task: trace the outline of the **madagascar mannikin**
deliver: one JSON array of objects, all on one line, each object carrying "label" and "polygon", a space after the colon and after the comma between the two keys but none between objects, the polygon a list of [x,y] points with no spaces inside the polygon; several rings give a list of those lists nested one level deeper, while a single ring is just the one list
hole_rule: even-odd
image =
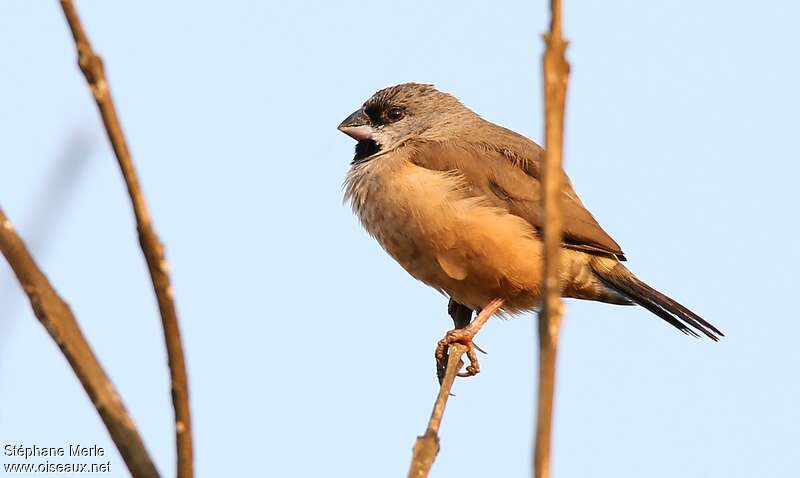
[{"label": "madagascar mannikin", "polygon": [[[363,226],[398,263],[415,278],[449,296],[449,311],[457,325],[438,345],[436,358],[441,359],[447,345],[456,341],[467,345],[470,363],[464,375],[473,375],[479,371],[472,338],[493,313],[515,314],[536,309],[541,303],[543,271],[542,148],[528,138],[485,120],[454,98],[426,84],[406,83],[380,90],[340,124],[338,129],[358,141],[345,184],[345,195]],[[642,282],[621,263],[626,260],[620,245],[605,232],[578,197],[565,173],[560,196],[563,220],[560,280],[561,296],[621,305],[638,304],[688,335],[704,335],[716,341],[723,333],[680,303]],[[472,311],[480,312],[471,323]]]}]

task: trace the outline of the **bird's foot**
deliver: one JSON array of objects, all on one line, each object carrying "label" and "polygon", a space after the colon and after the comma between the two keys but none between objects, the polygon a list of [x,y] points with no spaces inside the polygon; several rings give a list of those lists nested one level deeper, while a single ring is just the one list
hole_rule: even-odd
[{"label": "bird's foot", "polygon": [[476,348],[472,340],[474,335],[470,333],[465,329],[455,329],[448,332],[443,339],[438,342],[435,353],[437,365],[437,374],[441,383],[448,359],[448,354],[449,346],[453,344],[459,343],[467,347],[466,353],[469,363],[464,372],[458,372],[458,377],[466,377],[475,375],[480,372],[480,367],[476,352]]},{"label": "bird's foot", "polygon": [[475,319],[468,326],[451,330],[439,341],[436,348],[435,355],[437,366],[437,376],[441,385],[445,373],[448,356],[449,346],[456,343],[462,344],[467,347],[466,353],[469,363],[465,370],[457,375],[460,377],[468,377],[476,375],[480,372],[480,365],[477,356],[476,350],[480,350],[473,342],[474,337],[490,317],[503,305],[503,299],[496,299],[486,306]]}]

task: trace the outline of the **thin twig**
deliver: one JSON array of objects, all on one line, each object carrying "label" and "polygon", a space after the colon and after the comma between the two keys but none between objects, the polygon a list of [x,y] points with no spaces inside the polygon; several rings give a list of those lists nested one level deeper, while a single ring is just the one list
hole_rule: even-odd
[{"label": "thin twig", "polygon": [[[55,232],[65,216],[74,197],[80,188],[80,181],[85,178],[96,141],[80,131],[72,131],[68,136],[59,157],[53,161],[54,166],[49,170],[46,178],[40,185],[22,227],[27,233],[26,242],[30,251],[40,258],[47,252],[48,246],[55,243]],[[0,305],[0,350],[4,342],[11,335],[5,332],[12,322],[4,318],[12,319],[16,309],[17,291],[11,287],[16,287],[10,280],[7,284],[0,275]]]},{"label": "thin twig", "polygon": [[414,445],[411,463],[407,478],[423,478],[427,477],[439,450],[439,442],[438,433],[451,390],[456,377],[463,364],[461,357],[467,351],[467,347],[458,343],[449,346],[447,366],[431,415],[426,431],[422,436],[418,436]]},{"label": "thin twig", "polygon": [[106,426],[123,459],[134,477],[149,478],[159,476],[139,434],[116,389],[104,371],[82,333],[67,303],[60,297],[37,265],[11,223],[0,208],[0,250],[10,265],[23,289],[28,296],[35,314],[59,347],[83,386]]},{"label": "thin twig", "polygon": [[562,222],[560,200],[563,177],[562,162],[564,110],[569,67],[564,55],[567,43],[562,37],[561,0],[551,0],[551,18],[550,31],[544,35],[546,49],[543,59],[546,134],[544,168],[544,242],[545,246],[544,277],[544,297],[542,310],[539,316],[539,380],[536,434],[533,465],[535,478],[550,478],[550,467],[551,435],[558,338],[564,309],[560,297],[559,274]]},{"label": "thin twig", "polygon": [[118,161],[131,199],[136,220],[140,244],[146,260],[155,291],[162,320],[172,384],[172,399],[175,412],[175,420],[178,478],[188,478],[193,475],[191,424],[186,367],[178,322],[169,275],[169,268],[164,253],[164,248],[153,227],[151,218],[122,130],[112,99],[101,58],[94,52],[71,0],[61,0],[61,5],[75,41],[78,54],[78,63],[89,85],[100,111],[104,125]]}]

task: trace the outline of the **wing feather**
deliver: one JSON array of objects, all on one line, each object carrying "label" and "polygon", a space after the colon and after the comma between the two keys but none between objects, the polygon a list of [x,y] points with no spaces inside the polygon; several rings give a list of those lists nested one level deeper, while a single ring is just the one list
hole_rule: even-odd
[{"label": "wing feather", "polygon": [[[543,150],[537,144],[514,132],[487,122],[490,127],[484,129],[483,137],[477,137],[464,141],[427,141],[412,145],[411,161],[420,166],[432,170],[453,172],[462,176],[472,195],[483,196],[494,204],[522,218],[539,230],[543,227],[542,191],[540,178]],[[618,244],[603,229],[579,199],[565,173],[562,191],[562,206],[564,217],[564,240],[565,246],[597,253],[613,255],[625,261],[623,252]]]}]

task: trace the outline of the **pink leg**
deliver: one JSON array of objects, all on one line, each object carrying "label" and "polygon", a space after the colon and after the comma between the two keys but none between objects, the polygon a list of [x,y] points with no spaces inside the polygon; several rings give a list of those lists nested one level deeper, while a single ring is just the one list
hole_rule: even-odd
[{"label": "pink leg", "polygon": [[475,350],[475,346],[472,341],[475,336],[484,325],[503,305],[503,299],[495,299],[484,307],[476,318],[466,327],[459,329],[454,329],[448,332],[443,339],[438,342],[435,354],[440,382],[441,380],[441,374],[447,361],[447,351],[450,344],[459,343],[467,346],[467,356],[470,362],[465,371],[458,375],[462,377],[466,377],[475,375],[481,371]]}]

